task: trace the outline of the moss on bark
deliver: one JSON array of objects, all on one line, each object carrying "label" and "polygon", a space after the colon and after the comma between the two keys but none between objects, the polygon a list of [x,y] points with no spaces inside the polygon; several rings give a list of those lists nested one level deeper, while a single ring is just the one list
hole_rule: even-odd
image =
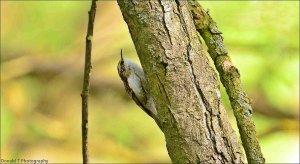
[{"label": "moss on bark", "polygon": [[233,65],[226,49],[223,42],[222,32],[218,29],[216,23],[212,19],[208,13],[195,1],[189,1],[189,5],[194,21],[197,30],[200,34],[204,40],[208,48],[208,51],[219,73],[221,81],[224,86],[229,97],[234,114],[235,115],[241,138],[246,154],[249,163],[263,163],[266,161],[263,157],[259,143],[256,134],[255,126],[252,120],[252,111],[250,98],[246,94],[242,87],[242,84],[240,78],[240,74],[237,68]]}]

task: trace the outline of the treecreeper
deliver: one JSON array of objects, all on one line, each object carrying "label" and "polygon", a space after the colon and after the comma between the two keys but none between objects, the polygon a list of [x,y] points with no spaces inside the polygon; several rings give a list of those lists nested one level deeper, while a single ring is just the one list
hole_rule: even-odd
[{"label": "treecreeper", "polygon": [[154,100],[151,95],[149,89],[149,87],[146,80],[143,69],[137,64],[131,60],[127,58],[123,58],[122,49],[121,51],[121,59],[119,62],[117,67],[119,75],[122,80],[124,84],[125,89],[127,93],[144,112],[154,119],[158,126],[161,128],[161,126],[158,117],[157,111],[155,105]]}]

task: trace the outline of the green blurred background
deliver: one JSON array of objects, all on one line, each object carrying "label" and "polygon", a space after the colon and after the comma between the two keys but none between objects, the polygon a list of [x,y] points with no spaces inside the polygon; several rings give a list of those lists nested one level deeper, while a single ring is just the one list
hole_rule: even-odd
[{"label": "green blurred background", "polygon": [[[85,44],[86,27],[90,2],[86,1],[29,1],[1,1],[1,152],[4,159],[16,158],[39,159],[47,159],[51,162],[81,162],[81,94]],[[206,9],[210,9],[210,13],[217,23],[222,32],[233,62],[240,70],[244,88],[253,100],[254,116],[259,137],[264,155],[268,163],[273,162],[286,163],[299,161],[299,2],[295,1],[257,2],[259,1],[229,2],[205,1],[201,3]],[[99,1],[96,18],[93,42],[91,89],[89,115],[89,134],[90,158],[91,162],[170,162],[165,145],[164,137],[153,121],[136,106],[134,102],[129,99],[118,76],[116,67],[120,56],[119,52],[122,47],[125,56],[138,61],[133,43],[116,1]],[[232,125],[237,130],[227,98],[222,87],[222,93]]]}]

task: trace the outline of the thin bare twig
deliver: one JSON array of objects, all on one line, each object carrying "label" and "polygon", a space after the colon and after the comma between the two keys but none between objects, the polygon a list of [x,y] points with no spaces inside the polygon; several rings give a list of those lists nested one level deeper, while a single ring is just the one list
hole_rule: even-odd
[{"label": "thin bare twig", "polygon": [[88,98],[89,94],[90,78],[90,74],[92,66],[91,63],[92,40],[94,26],[94,22],[96,11],[96,1],[98,0],[92,0],[91,9],[90,7],[89,16],[87,31],[86,42],[85,61],[84,74],[83,85],[83,89],[81,94],[82,100],[82,149],[83,163],[85,164],[89,163],[88,141]]}]

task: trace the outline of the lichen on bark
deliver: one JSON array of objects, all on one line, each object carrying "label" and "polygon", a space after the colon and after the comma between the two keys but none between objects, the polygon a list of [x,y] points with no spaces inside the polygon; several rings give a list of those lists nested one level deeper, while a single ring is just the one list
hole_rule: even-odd
[{"label": "lichen on bark", "polygon": [[250,99],[242,88],[242,84],[240,78],[240,74],[237,68],[233,65],[223,42],[222,32],[218,28],[215,21],[211,17],[202,7],[197,1],[191,0],[189,3],[189,7],[191,11],[196,28],[204,40],[208,48],[208,51],[219,73],[221,81],[225,88],[230,100],[234,115],[235,115],[241,138],[243,146],[245,150],[248,162],[251,163],[265,163],[258,140],[256,134],[255,125],[252,119],[252,113],[253,113]]}]

